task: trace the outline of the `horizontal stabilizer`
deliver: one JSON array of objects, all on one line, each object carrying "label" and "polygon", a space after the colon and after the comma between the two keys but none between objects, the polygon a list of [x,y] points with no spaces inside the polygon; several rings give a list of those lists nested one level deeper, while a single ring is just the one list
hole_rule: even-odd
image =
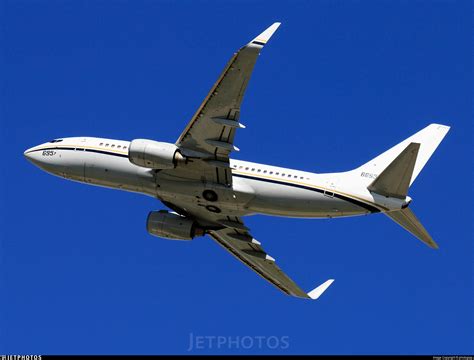
[{"label": "horizontal stabilizer", "polygon": [[386,167],[368,187],[368,190],[384,196],[393,197],[401,199],[405,199],[410,185],[418,153],[420,148],[420,144],[412,142]]},{"label": "horizontal stabilizer", "polygon": [[412,234],[426,244],[432,248],[438,249],[438,245],[434,242],[432,238],[424,227],[420,222],[415,215],[409,208],[406,208],[398,211],[388,212],[384,214],[390,218]]},{"label": "horizontal stabilizer", "polygon": [[311,299],[315,300],[319,298],[327,289],[334,281],[334,279],[330,279],[320,285],[316,288],[309,292],[308,295]]}]

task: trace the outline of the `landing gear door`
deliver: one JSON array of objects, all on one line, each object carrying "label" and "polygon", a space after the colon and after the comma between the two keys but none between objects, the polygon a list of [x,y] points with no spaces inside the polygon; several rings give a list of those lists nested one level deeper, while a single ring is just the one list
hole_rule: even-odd
[{"label": "landing gear door", "polygon": [[253,189],[249,186],[244,183],[237,180],[238,181],[234,181],[232,187],[223,186],[219,184],[210,184],[204,187],[207,189],[203,191],[203,198],[208,201],[222,201],[221,206],[222,206],[228,209],[240,210],[244,210],[247,204],[255,197],[255,193]]}]

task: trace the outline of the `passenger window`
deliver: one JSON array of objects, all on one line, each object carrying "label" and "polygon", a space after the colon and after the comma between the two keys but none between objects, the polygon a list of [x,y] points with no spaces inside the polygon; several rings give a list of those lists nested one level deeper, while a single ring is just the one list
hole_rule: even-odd
[{"label": "passenger window", "polygon": [[273,171],[270,171],[269,174],[273,174]]},{"label": "passenger window", "polygon": [[261,172],[261,169],[256,170],[259,172]]},{"label": "passenger window", "polygon": [[276,172],[275,175],[279,175],[279,172]]},{"label": "passenger window", "polygon": [[118,145],[117,148],[121,148],[121,145]]},{"label": "passenger window", "polygon": [[247,168],[246,166],[245,170],[249,170],[248,166]]},{"label": "passenger window", "polygon": [[108,144],[104,145],[107,147],[110,145]]},{"label": "passenger window", "polygon": [[251,171],[255,171],[255,168],[252,168]]},{"label": "passenger window", "polygon": [[267,170],[262,171],[265,173],[267,173]]},{"label": "passenger window", "polygon": [[113,144],[112,143],[111,148],[114,148],[116,146]]},{"label": "passenger window", "polygon": [[101,146],[103,146],[103,143],[98,144]]}]

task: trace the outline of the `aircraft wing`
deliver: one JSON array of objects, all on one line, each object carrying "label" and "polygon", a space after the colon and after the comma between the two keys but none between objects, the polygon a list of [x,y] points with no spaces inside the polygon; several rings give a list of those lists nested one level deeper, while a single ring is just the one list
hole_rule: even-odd
[{"label": "aircraft wing", "polygon": [[265,252],[258,241],[252,237],[245,226],[239,218],[235,219],[239,221],[221,221],[220,223],[226,227],[223,229],[210,231],[209,235],[233,255],[266,280],[283,292],[289,295],[302,298],[316,299],[333,283],[333,278],[327,281],[308,293],[304,291],[279,268],[274,259]]},{"label": "aircraft wing", "polygon": [[176,144],[187,157],[203,160],[206,164],[193,164],[199,167],[198,178],[202,180],[215,182],[229,186],[232,182],[229,166],[229,152],[239,150],[234,144],[234,138],[236,129],[245,127],[239,122],[241,103],[250,77],[260,51],[280,25],[277,21],[249,43],[240,49],[230,60],[204,100],[178,139]]}]

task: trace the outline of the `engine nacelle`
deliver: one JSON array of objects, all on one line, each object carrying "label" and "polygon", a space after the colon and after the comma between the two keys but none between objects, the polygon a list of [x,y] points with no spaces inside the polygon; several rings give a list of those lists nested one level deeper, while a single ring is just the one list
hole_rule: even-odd
[{"label": "engine nacelle", "polygon": [[178,163],[179,162],[184,160],[183,156],[181,155],[177,146],[173,144],[144,139],[134,139],[129,146],[129,161],[134,164],[143,167],[155,169],[168,169],[175,168]]},{"label": "engine nacelle", "polygon": [[171,213],[165,210],[160,211],[153,211],[149,213],[147,220],[147,230],[151,235],[174,240],[191,240],[195,237],[204,235],[203,229],[199,228],[194,221],[186,217],[181,216],[174,213]]}]

